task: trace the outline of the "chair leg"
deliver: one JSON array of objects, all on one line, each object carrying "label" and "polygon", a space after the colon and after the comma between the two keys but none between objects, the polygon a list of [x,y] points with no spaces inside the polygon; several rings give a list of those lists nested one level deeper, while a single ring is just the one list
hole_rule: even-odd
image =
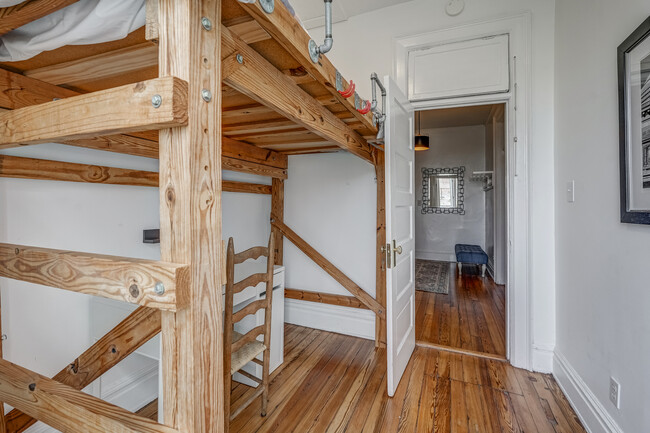
[{"label": "chair leg", "polygon": [[485,277],[486,270],[486,266],[487,265],[483,264],[481,266],[481,273],[482,277]]},{"label": "chair leg", "polygon": [[232,377],[230,374],[224,374],[224,433],[229,433],[230,423],[230,419],[231,407],[230,409],[231,399]]},{"label": "chair leg", "polygon": [[265,417],[267,413],[267,409],[269,400],[269,380],[270,358],[270,349],[267,348],[263,354],[263,373],[262,382],[261,386],[263,387],[262,398],[261,416]]},{"label": "chair leg", "polygon": [[458,275],[462,275],[462,264],[461,262],[457,262],[458,274]]}]

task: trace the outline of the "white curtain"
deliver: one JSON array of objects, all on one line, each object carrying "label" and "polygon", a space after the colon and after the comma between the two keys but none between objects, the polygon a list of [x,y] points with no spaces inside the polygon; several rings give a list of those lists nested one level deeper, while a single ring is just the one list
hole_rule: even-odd
[{"label": "white curtain", "polygon": [[[132,32],[145,24],[145,0],[81,0],[42,18],[27,24],[0,37],[0,61],[18,61],[28,59],[35,56],[44,51],[52,50],[67,45],[79,45],[99,43],[122,39]],[[14,0],[0,0],[0,6],[12,5],[21,2]]]}]

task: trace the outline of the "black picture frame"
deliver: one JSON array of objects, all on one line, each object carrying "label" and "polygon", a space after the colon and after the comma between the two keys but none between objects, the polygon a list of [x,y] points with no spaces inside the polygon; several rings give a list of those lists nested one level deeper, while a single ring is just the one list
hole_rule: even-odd
[{"label": "black picture frame", "polygon": [[[630,143],[632,139],[628,126],[634,113],[629,113],[630,100],[628,102],[630,85],[628,78],[629,74],[627,58],[629,54],[650,36],[650,16],[620,44],[617,50],[618,76],[619,116],[619,159],[620,181],[620,218],[622,223],[641,224],[650,224],[650,206],[646,209],[631,209],[630,202],[630,191],[631,179],[629,162],[630,156],[629,149],[631,145],[637,145],[642,147],[642,155],[644,150],[643,137],[643,103],[642,103],[640,123],[641,129],[641,143]],[[641,160],[632,162],[642,164]]]}]

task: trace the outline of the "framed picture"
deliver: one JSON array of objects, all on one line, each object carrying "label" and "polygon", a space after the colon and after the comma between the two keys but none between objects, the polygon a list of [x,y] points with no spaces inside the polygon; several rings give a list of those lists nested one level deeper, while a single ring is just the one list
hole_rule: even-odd
[{"label": "framed picture", "polygon": [[619,101],[620,192],[621,223],[650,224],[650,18],[648,18],[618,47]]}]

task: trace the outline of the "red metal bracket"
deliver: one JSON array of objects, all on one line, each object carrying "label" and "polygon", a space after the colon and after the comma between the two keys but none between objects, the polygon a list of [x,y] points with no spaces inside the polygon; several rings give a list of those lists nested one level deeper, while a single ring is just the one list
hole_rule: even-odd
[{"label": "red metal bracket", "polygon": [[358,112],[365,115],[366,114],[371,111],[371,102],[369,101],[365,101],[365,107],[357,109]]}]

